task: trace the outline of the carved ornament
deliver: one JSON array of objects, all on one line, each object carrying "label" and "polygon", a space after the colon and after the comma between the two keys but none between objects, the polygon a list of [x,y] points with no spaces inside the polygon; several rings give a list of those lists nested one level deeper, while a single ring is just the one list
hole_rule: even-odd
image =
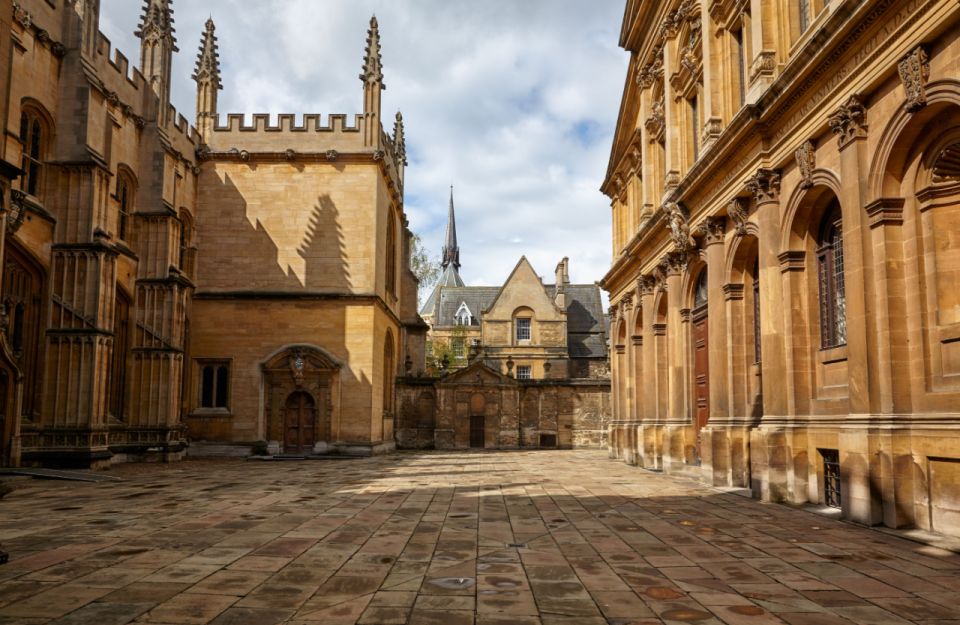
[{"label": "carved ornament", "polygon": [[657,280],[655,276],[650,274],[644,274],[638,280],[638,289],[641,295],[648,295],[654,292],[657,284]]},{"label": "carved ornament", "polygon": [[13,6],[13,19],[25,29],[29,29],[32,24],[32,15],[27,11],[18,3],[14,1]]},{"label": "carved ornament", "polygon": [[676,250],[685,252],[695,245],[690,233],[688,219],[688,215],[681,205],[675,202],[666,202],[663,206],[664,215],[665,215],[671,239]]},{"label": "carved ornament", "polygon": [[751,83],[759,77],[763,76],[772,77],[776,68],[776,60],[774,51],[765,50],[760,52],[754,60],[750,69],[750,81]]},{"label": "carved ornament", "polygon": [[334,161],[338,159],[339,154],[337,150],[330,149],[332,150],[328,150],[325,154],[325,158],[329,161]]},{"label": "carved ornament", "polygon": [[779,200],[780,188],[780,175],[778,171],[766,168],[760,168],[755,175],[748,180],[746,184],[747,190],[754,195],[757,203],[775,202]]},{"label": "carved ornament", "polygon": [[800,187],[806,189],[813,186],[813,171],[816,167],[815,156],[815,147],[811,141],[805,141],[795,152],[795,156],[797,164],[801,177],[801,182]]},{"label": "carved ornament", "polygon": [[628,292],[621,299],[619,304],[621,308],[621,310],[625,313],[629,311],[633,308],[633,294]]},{"label": "carved ornament", "polygon": [[849,99],[829,118],[828,123],[831,129],[839,138],[839,144],[842,149],[854,139],[866,137],[867,130],[866,117],[866,109],[857,95],[851,95]]},{"label": "carved ornament", "polygon": [[287,149],[284,154],[286,160],[289,161],[293,161],[296,157],[296,152],[292,149]]},{"label": "carved ornament", "polygon": [[697,226],[697,233],[704,237],[705,245],[710,245],[718,243],[722,243],[726,229],[726,219],[721,216],[712,216],[707,218]]},{"label": "carved ornament", "polygon": [[726,205],[727,214],[733,223],[736,233],[743,237],[746,233],[746,226],[748,217],[747,206],[747,202],[743,198],[735,197]]},{"label": "carved ornament", "polygon": [[930,66],[927,52],[923,46],[918,46],[898,63],[898,72],[906,93],[906,110],[914,112],[924,107],[927,102],[926,98],[925,87],[930,75]]}]

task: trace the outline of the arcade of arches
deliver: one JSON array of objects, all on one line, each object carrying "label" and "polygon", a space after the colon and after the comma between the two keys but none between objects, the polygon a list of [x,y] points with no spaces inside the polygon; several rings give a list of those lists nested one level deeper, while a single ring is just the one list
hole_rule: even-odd
[{"label": "arcade of arches", "polygon": [[[613,201],[615,262],[602,283],[611,295],[614,420],[609,433],[610,454],[632,464],[695,476],[714,486],[747,487],[764,500],[837,506],[852,521],[960,534],[960,238],[960,47],[956,3],[863,3],[872,13],[843,14],[833,3],[808,3],[822,36],[814,50],[801,30],[782,42],[782,17],[723,2],[671,2],[659,7],[629,2],[621,44],[631,52],[631,72],[604,189]],[[699,81],[701,125],[691,129],[682,108],[685,81]],[[711,87],[746,60],[738,98]],[[770,50],[740,50],[746,28]],[[711,37],[681,37],[682,28],[701,29]],[[885,50],[884,54],[843,56],[846,50]],[[923,18],[925,26],[907,30],[896,26]],[[814,75],[821,90],[808,89]],[[684,140],[695,135],[696,151]]]}]

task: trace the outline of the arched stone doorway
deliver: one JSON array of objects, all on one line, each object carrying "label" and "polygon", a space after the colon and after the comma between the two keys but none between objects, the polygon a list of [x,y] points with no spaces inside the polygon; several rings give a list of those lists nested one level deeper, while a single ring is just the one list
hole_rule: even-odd
[{"label": "arched stone doorway", "polygon": [[332,423],[335,412],[336,392],[340,366],[333,358],[318,348],[304,345],[295,345],[281,350],[273,355],[262,365],[264,389],[265,438],[272,453],[278,452],[300,454],[326,451],[334,440]]}]

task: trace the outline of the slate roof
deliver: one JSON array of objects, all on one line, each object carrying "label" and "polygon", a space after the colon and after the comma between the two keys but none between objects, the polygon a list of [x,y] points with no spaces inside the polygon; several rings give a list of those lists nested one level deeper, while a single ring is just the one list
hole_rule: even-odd
[{"label": "slate roof", "polygon": [[442,290],[447,287],[463,287],[465,286],[454,264],[448,264],[444,269],[433,291],[420,310],[420,315],[429,315],[434,313],[439,299],[439,295]]},{"label": "slate roof", "polygon": [[[568,350],[571,358],[605,358],[607,354],[606,326],[599,286],[595,284],[569,284],[564,287],[567,298],[567,316]],[[440,327],[455,325],[455,316],[462,303],[466,303],[473,316],[473,325],[479,326],[481,313],[493,303],[502,287],[462,286],[462,281],[459,286],[437,286],[420,313],[433,316],[433,325]],[[555,285],[543,285],[548,297],[554,299]]]}]

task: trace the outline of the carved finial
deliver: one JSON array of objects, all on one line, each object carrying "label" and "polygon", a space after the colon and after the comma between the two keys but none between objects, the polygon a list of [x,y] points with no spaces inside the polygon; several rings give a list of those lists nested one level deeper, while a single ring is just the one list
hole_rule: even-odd
[{"label": "carved finial", "polygon": [[195,68],[192,78],[199,83],[207,81],[216,89],[222,89],[217,38],[215,34],[215,25],[211,17],[206,22]]},{"label": "carved finial", "polygon": [[145,41],[155,38],[165,39],[173,45],[173,51],[178,51],[176,45],[175,30],[173,24],[173,10],[171,6],[172,0],[145,0],[140,23],[135,35]]},{"label": "carved finial", "polygon": [[408,164],[406,159],[405,142],[404,125],[402,115],[399,111],[396,114],[393,135],[393,139],[397,158],[399,163],[405,166]]},{"label": "carved finial", "polygon": [[374,14],[371,18],[368,33],[363,66],[360,79],[366,83],[371,84],[378,84],[381,89],[387,89],[383,81],[379,30],[377,18]]}]

